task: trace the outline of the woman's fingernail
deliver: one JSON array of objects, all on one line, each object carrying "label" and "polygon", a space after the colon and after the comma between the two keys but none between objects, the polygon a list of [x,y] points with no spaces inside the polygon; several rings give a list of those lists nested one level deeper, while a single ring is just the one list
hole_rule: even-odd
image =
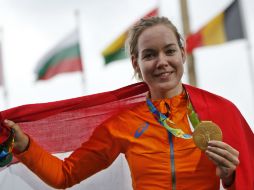
[{"label": "woman's fingernail", "polygon": [[8,123],[8,120],[6,119],[5,118],[4,123]]}]

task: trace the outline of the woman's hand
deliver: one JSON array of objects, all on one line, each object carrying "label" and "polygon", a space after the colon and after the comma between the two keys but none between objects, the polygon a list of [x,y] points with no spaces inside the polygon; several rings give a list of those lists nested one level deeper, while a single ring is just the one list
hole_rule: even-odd
[{"label": "woman's hand", "polygon": [[222,180],[224,185],[226,186],[230,186],[234,182],[235,172],[236,169],[239,164],[240,163],[238,158],[239,156],[239,152],[235,149],[229,145],[223,142],[219,141],[209,141],[207,151],[206,149],[206,154],[210,160],[212,160],[217,167],[216,168],[216,175],[220,177]]},{"label": "woman's hand", "polygon": [[4,120],[4,124],[5,126],[13,129],[15,134],[14,143],[14,149],[19,152],[21,152],[25,151],[28,146],[29,142],[29,137],[25,134],[23,132],[19,126],[20,125],[18,125],[12,121],[8,120]]}]

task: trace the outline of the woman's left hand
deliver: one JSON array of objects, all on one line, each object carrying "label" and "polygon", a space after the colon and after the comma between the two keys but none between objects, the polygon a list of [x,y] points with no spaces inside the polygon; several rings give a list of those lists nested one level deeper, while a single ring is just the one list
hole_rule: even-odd
[{"label": "woman's left hand", "polygon": [[229,145],[224,142],[218,141],[209,141],[207,151],[206,149],[206,154],[210,160],[212,160],[216,166],[216,175],[220,177],[222,180],[224,185],[229,186],[234,182],[234,179],[235,171],[240,162],[239,161],[238,156],[239,158],[239,152],[235,149]]}]

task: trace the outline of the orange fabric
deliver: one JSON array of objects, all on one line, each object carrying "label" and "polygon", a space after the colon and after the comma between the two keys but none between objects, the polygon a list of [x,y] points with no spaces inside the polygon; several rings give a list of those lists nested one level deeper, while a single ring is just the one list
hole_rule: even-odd
[{"label": "orange fabric", "polygon": [[[124,153],[128,162],[131,172],[134,190],[143,190],[148,189],[159,190],[172,189],[172,182],[170,158],[170,150],[168,134],[165,128],[158,123],[150,112],[144,101],[135,107],[127,110],[109,119],[94,131],[92,137],[79,148],[72,153],[71,156],[62,161],[51,155],[45,151],[31,139],[29,148],[26,152],[16,155],[19,159],[48,184],[57,188],[67,188],[79,182],[110,165],[120,153]],[[192,139],[189,140],[173,137],[176,178],[176,189],[219,189],[219,179],[215,174],[215,167],[213,163],[207,159],[204,153],[194,146]],[[162,112],[168,111],[165,107],[165,102],[170,106],[171,118],[176,124],[176,126],[189,134],[191,133],[187,117],[187,102],[185,96],[182,94],[170,99],[165,99],[152,102]],[[140,136],[134,136],[138,131]],[[147,127],[141,132],[143,127]]]}]

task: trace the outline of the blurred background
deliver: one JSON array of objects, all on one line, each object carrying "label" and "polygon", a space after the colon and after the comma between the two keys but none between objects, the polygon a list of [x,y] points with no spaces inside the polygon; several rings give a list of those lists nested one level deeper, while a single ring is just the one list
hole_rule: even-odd
[{"label": "blurred background", "polygon": [[[95,0],[91,1],[85,0],[22,0],[0,0],[0,62],[1,66],[0,81],[0,109],[2,110],[25,104],[53,101],[70,98],[111,90],[136,82],[133,76],[133,71],[130,60],[127,58],[105,63],[103,52],[135,22],[153,10],[158,8],[158,14],[169,17],[183,35],[188,37],[202,29],[219,14],[224,14],[228,8],[235,1],[229,0],[187,0],[188,18],[183,21],[181,5],[182,1],[176,0]],[[220,95],[232,101],[240,110],[250,125],[254,130],[254,74],[253,51],[254,39],[254,0],[238,0],[239,4],[241,27],[245,35],[234,40],[222,40],[220,44],[198,47],[192,50],[192,54],[194,58],[196,86]],[[35,69],[43,65],[46,60],[67,46],[65,43],[69,38],[70,44],[79,43],[79,57],[83,65],[73,70],[76,72],[64,72],[44,80],[37,80],[39,75],[35,73]],[[21,165],[17,164],[1,171],[0,176],[1,186],[5,189],[51,189]],[[114,174],[110,175],[99,174],[99,180],[92,178],[82,186],[76,186],[70,189],[113,189],[104,181],[110,181],[116,188],[120,185],[122,189],[131,189],[131,184],[128,171],[120,172],[114,168],[126,167],[125,161],[120,157],[115,164],[108,172]],[[183,79],[183,83],[192,83],[188,77],[194,73],[189,73],[187,62]],[[233,30],[240,29],[235,20],[229,27]],[[187,22],[189,26],[187,34],[183,24]],[[67,155],[57,155],[63,157]]]}]

